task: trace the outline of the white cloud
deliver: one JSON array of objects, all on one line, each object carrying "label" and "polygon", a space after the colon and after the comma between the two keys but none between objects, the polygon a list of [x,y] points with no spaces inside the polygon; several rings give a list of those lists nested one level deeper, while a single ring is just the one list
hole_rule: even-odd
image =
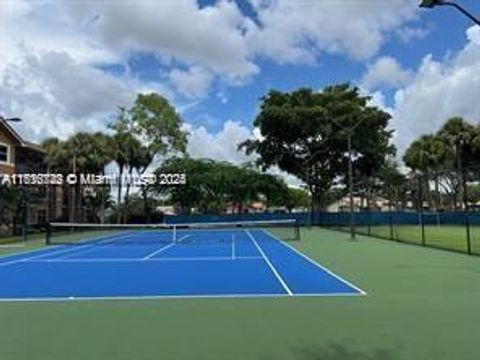
[{"label": "white cloud", "polygon": [[404,70],[395,58],[389,57],[381,57],[374,62],[373,64],[369,65],[366,73],[361,81],[362,86],[369,88],[375,88],[379,86],[384,86],[399,87],[407,84],[411,78],[412,75],[410,71]]},{"label": "white cloud", "polygon": [[396,30],[396,33],[399,38],[403,43],[408,44],[415,40],[419,40],[423,39],[429,34],[430,30],[426,28],[416,27],[406,26]]},{"label": "white cloud", "polygon": [[[231,85],[241,85],[260,71],[256,61],[263,56],[279,63],[292,62],[296,63],[313,62],[323,52],[346,54],[361,59],[373,56],[384,42],[384,33],[401,27],[415,18],[416,0],[391,0],[387,2],[360,2],[356,0],[320,0],[313,2],[309,0],[251,0],[261,26],[242,14],[235,1],[219,1],[209,6],[200,8],[196,0],[159,1],[144,0],[130,1],[114,1],[8,0],[3,2],[0,14],[0,31],[5,34],[0,43],[0,75],[9,64],[20,64],[26,51],[37,56],[51,52],[62,52],[68,54],[76,63],[85,65],[119,63],[126,63],[131,56],[139,52],[154,53],[166,67],[179,65],[187,71],[171,70],[171,79],[179,91],[191,97],[204,97],[209,85],[217,78]],[[158,83],[164,79],[159,74]]]},{"label": "white cloud", "polygon": [[417,0],[362,1],[354,0],[321,0],[313,1],[309,0],[283,1],[272,0],[270,1],[250,1],[257,12],[262,28],[250,32],[248,36],[253,50],[256,54],[269,57],[279,62],[312,62],[322,51],[346,54],[358,59],[368,58],[376,54],[384,41],[386,33],[399,27],[416,17]]},{"label": "white cloud", "polygon": [[[261,57],[268,57],[277,63],[315,61],[322,52],[347,54],[358,59],[368,58],[375,55],[385,40],[385,33],[405,27],[415,16],[417,0],[362,1],[354,0],[250,0],[259,17],[260,27],[241,13],[234,1],[221,1],[201,9],[195,0],[186,0],[155,2],[150,0],[126,1],[104,1],[9,0],[1,2],[0,21],[0,33],[5,34],[0,42],[0,112],[23,117],[26,121],[22,126],[25,134],[36,141],[48,136],[66,136],[79,130],[98,130],[105,127],[107,118],[118,105],[129,105],[137,92],[156,91],[170,98],[174,97],[161,76],[152,83],[146,83],[128,76],[116,77],[98,69],[95,64],[124,63],[139,51],[146,51],[158,55],[164,66],[180,68],[188,70],[170,70],[170,79],[178,91],[192,97],[204,97],[210,85],[218,79],[223,79],[228,85],[240,83],[260,72],[256,61]],[[193,153],[236,162],[247,159],[236,151],[237,143],[251,136],[251,131],[240,124],[229,121],[220,132],[212,134],[204,128],[192,126],[191,147]],[[468,47],[455,59],[456,67],[467,69],[474,67],[478,58],[478,33],[472,30]],[[417,90],[411,85],[397,94],[396,121],[408,118]],[[459,78],[461,71],[450,70],[454,65],[439,65],[443,72],[455,72]],[[421,76],[417,75],[415,82],[421,87]],[[474,85],[474,76],[466,82]],[[377,93],[377,100],[383,102]]]},{"label": "white cloud", "polygon": [[21,62],[26,53],[37,55],[50,52],[63,52],[69,54],[76,62],[84,64],[117,62],[122,61],[120,57],[101,45],[92,40],[84,28],[84,24],[73,23],[62,5],[51,0],[34,1],[30,0],[8,0],[1,3],[0,18],[0,31],[2,35],[0,43],[0,76],[8,64],[17,64]]},{"label": "white cloud", "polygon": [[478,123],[480,116],[480,62],[480,30],[477,26],[467,31],[469,42],[460,52],[451,58],[443,61],[437,61],[430,55],[425,57],[414,78],[410,84],[399,90],[395,93],[394,120],[393,125],[396,130],[395,140],[402,152],[418,135],[436,132],[448,118],[455,116],[461,116],[469,121]]},{"label": "white cloud", "polygon": [[136,95],[136,91],[142,88],[144,84],[140,85],[130,79],[120,79],[84,64],[77,64],[68,54],[51,52],[41,56],[25,55],[21,63],[8,66],[3,74],[0,73],[0,97],[3,101],[0,105],[0,112],[22,117],[25,121],[21,126],[24,132],[34,140],[40,140],[47,136],[54,136],[65,137],[76,131],[83,130],[87,131],[98,130],[105,128],[107,116],[119,106],[128,106],[132,104]]},{"label": "white cloud", "polygon": [[[216,133],[209,133],[206,128],[202,126],[196,127],[190,124],[186,124],[185,128],[189,133],[188,153],[194,158],[209,158],[221,161],[227,161],[234,164],[240,164],[255,160],[255,155],[248,156],[243,152],[237,151],[238,145],[247,139],[258,138],[260,137],[259,129],[250,130],[239,122],[230,120],[225,122],[222,130]],[[269,173],[283,177],[287,183],[291,185],[300,186],[301,182],[295,177],[279,170],[276,166],[268,170]]]},{"label": "white cloud", "polygon": [[152,52],[164,57],[170,57],[181,61],[186,64],[197,64],[232,79],[247,77],[259,72],[257,66],[249,59],[247,44],[242,33],[250,20],[243,16],[234,2],[222,1],[212,6],[200,8],[195,0],[184,0],[156,2],[149,0],[140,0],[133,2],[109,2],[88,0],[81,3],[75,2],[64,3],[66,8],[77,22],[81,22],[85,19],[99,17],[91,26],[91,34],[107,48],[117,52],[128,53],[135,51],[145,51]]},{"label": "white cloud", "polygon": [[253,136],[252,131],[240,123],[235,121],[228,120],[224,124],[222,130],[216,133],[209,133],[206,128],[202,126],[196,127],[190,124],[186,124],[186,129],[189,133],[188,153],[195,158],[211,158],[216,160],[227,161],[237,164],[252,160],[252,158],[247,157],[244,153],[237,151],[238,145]]},{"label": "white cloud", "polygon": [[213,80],[213,76],[210,72],[199,66],[193,66],[185,71],[177,69],[172,70],[169,75],[169,79],[176,89],[176,90],[190,98],[202,98],[207,96],[210,85]]}]

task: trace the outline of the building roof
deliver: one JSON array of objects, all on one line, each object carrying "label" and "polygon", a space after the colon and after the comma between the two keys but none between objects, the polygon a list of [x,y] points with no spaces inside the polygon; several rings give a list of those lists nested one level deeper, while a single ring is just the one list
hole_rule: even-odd
[{"label": "building roof", "polygon": [[15,140],[17,146],[30,149],[39,152],[45,153],[45,150],[39,145],[25,140],[17,133],[13,127],[9,125],[6,121],[0,118],[0,129],[3,129],[11,138]]}]

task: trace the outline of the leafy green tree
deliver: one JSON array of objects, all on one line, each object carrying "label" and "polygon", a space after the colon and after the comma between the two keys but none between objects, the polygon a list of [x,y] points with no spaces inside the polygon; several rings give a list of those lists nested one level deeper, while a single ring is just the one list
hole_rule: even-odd
[{"label": "leafy green tree", "polygon": [[438,135],[443,142],[447,145],[450,156],[447,160],[458,176],[458,182],[460,186],[460,190],[457,199],[461,200],[465,209],[468,209],[468,191],[467,184],[471,175],[470,168],[478,164],[478,160],[480,157],[480,151],[479,147],[480,141],[480,135],[476,128],[465,121],[464,118],[456,117],[448,120],[439,132]]},{"label": "leafy green tree", "polygon": [[250,166],[237,166],[224,162],[219,162],[208,159],[193,159],[188,157],[176,158],[167,159],[157,171],[159,173],[185,173],[187,177],[187,184],[179,186],[156,186],[157,193],[168,197],[170,203],[177,205],[183,213],[188,213],[194,208],[203,213],[216,213],[225,211],[227,207],[232,206],[241,214],[252,202],[259,201],[265,202],[267,206],[277,206],[281,204],[286,207],[289,189],[281,179],[275,176],[261,173]]},{"label": "leafy green tree", "polygon": [[401,208],[400,204],[406,202],[405,198],[407,190],[407,179],[405,175],[400,172],[399,168],[397,163],[391,159],[385,164],[385,165],[378,173],[378,179],[380,183],[380,192],[382,196],[389,200],[390,210],[393,210],[393,206],[397,211]]},{"label": "leafy green tree", "polygon": [[254,126],[260,129],[261,137],[249,140],[239,145],[248,154],[255,153],[259,155],[258,163],[264,170],[276,165],[282,170],[295,176],[304,182],[313,198],[312,207],[323,209],[326,205],[326,195],[336,179],[341,177],[346,183],[348,158],[348,134],[352,132],[352,148],[354,168],[372,172],[382,167],[386,157],[396,152],[390,141],[393,132],[387,129],[390,115],[368,104],[370,97],[360,95],[359,90],[346,84],[327,87],[322,92],[315,92],[310,89],[302,89],[289,93],[273,91],[261,99],[260,112],[254,122]]},{"label": "leafy green tree", "polygon": [[[80,132],[64,141],[55,138],[51,138],[44,141],[42,145],[46,152],[45,161],[50,172],[66,174],[70,173],[81,174],[104,174],[106,166],[112,161],[113,155],[112,143],[110,137],[100,132],[94,133],[88,133]],[[64,184],[63,190],[64,194],[69,193],[69,220],[73,222],[77,220],[78,213],[77,209],[83,209],[83,203],[84,199],[81,186],[70,187]],[[49,187],[50,210],[54,210],[57,187]],[[100,217],[103,217],[104,208],[102,208]],[[106,199],[104,205],[109,205]],[[84,214],[80,214],[82,218]]]},{"label": "leafy green tree", "polygon": [[[141,143],[143,147],[132,167],[137,169],[142,175],[151,166],[156,159],[164,159],[169,157],[186,151],[187,139],[187,134],[182,128],[182,119],[173,106],[165,98],[158,94],[152,93],[148,94],[139,94],[132,108],[126,109],[121,107],[116,122],[110,126],[116,133],[116,142],[121,148],[122,140],[128,134],[138,139]],[[127,155],[126,150],[118,148],[118,153],[117,162],[120,168],[121,164],[125,167],[128,163]],[[148,216],[151,210],[148,206],[147,195],[148,188],[142,187],[142,194],[145,201],[145,210]],[[117,201],[120,205],[121,199],[121,187],[118,191]]]},{"label": "leafy green tree", "polygon": [[296,208],[300,209],[304,209],[308,208],[309,204],[309,198],[308,194],[305,190],[301,189],[293,188],[288,188],[288,190],[283,194],[285,194],[283,198],[279,203],[280,206],[285,206],[290,213]]},{"label": "leafy green tree", "polygon": [[191,209],[197,207],[201,204],[202,200],[209,196],[208,182],[206,181],[212,166],[209,160],[195,160],[188,157],[182,158],[174,157],[166,160],[156,172],[159,173],[183,173],[187,174],[187,181],[185,185],[168,187],[159,185],[156,186],[155,191],[164,196],[169,196],[169,201],[173,204],[177,205],[182,213],[190,213]]},{"label": "leafy green tree", "polygon": [[405,153],[404,160],[405,164],[413,170],[421,172],[422,178],[422,185],[423,189],[422,193],[426,195],[427,201],[430,209],[434,209],[432,198],[432,194],[430,186],[431,181],[433,181],[435,185],[436,200],[435,203],[435,209],[439,209],[439,172],[448,157],[448,151],[445,147],[445,144],[439,136],[433,135],[424,135],[412,143]]},{"label": "leafy green tree", "polygon": [[0,185],[0,228],[4,225],[9,229],[11,229],[11,235],[15,235],[15,231],[20,220],[21,216],[21,212],[22,198],[21,191],[18,187],[14,186]]}]

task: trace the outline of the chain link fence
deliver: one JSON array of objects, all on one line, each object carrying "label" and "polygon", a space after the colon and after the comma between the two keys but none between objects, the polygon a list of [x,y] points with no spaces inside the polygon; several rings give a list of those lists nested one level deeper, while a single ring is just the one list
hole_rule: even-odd
[{"label": "chain link fence", "polygon": [[[355,214],[355,234],[370,236],[383,239],[420,245],[428,247],[437,248],[471,254],[480,255],[480,213],[454,212],[445,213],[421,212],[361,212]],[[331,213],[320,215],[320,225],[335,230],[350,231],[350,213]]]}]

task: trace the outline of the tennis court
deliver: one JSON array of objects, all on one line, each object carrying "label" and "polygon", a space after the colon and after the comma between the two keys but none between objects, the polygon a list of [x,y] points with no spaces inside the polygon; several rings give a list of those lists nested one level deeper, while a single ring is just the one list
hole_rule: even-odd
[{"label": "tennis court", "polygon": [[57,224],[54,235],[50,234],[48,240],[52,246],[39,250],[12,255],[0,258],[0,277],[5,280],[0,283],[0,299],[6,301],[23,300],[114,299],[193,297],[270,297],[307,296],[342,296],[363,295],[365,292],[295,249],[291,244],[296,233],[293,223],[287,221],[265,224],[215,224],[163,226],[159,225],[123,226],[87,226],[68,224]]}]

